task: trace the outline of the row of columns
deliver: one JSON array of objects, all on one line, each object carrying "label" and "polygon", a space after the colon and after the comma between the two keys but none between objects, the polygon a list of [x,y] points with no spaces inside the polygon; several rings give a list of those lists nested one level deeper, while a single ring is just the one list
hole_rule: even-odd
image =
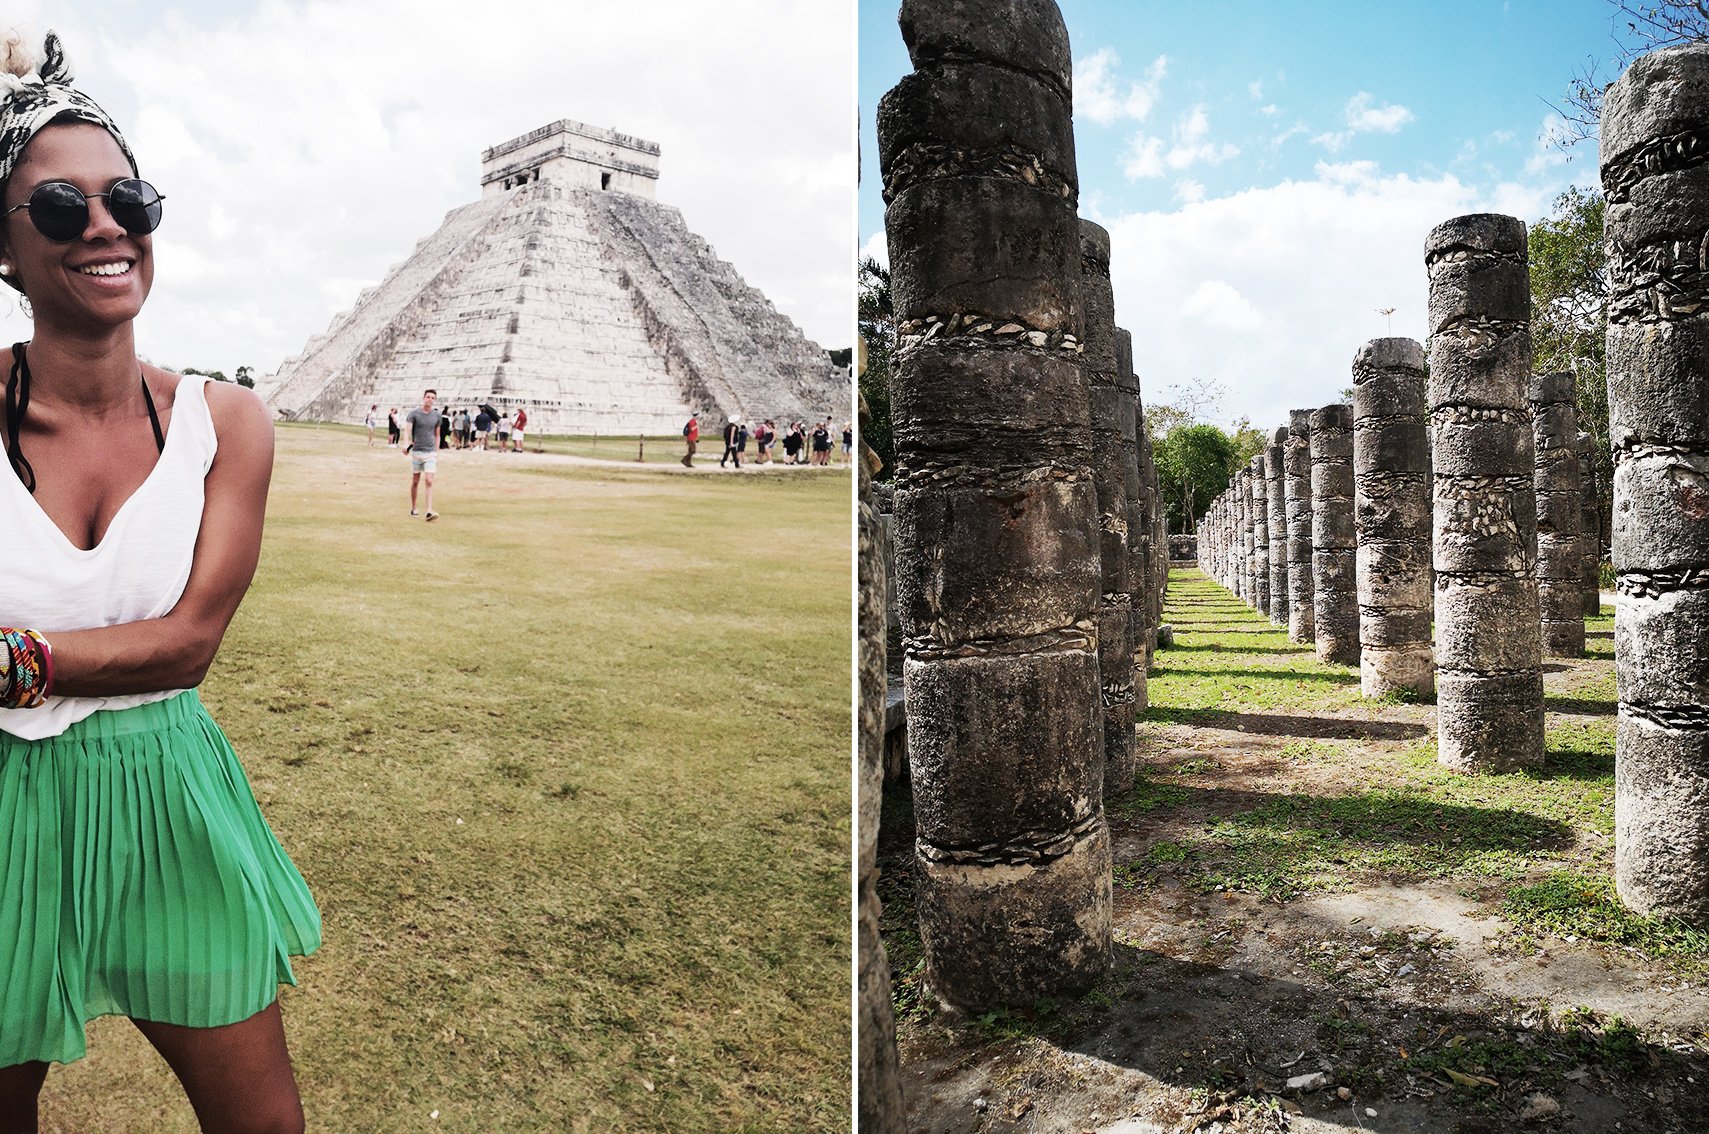
[{"label": "row of columns", "polygon": [[[1430,285],[1431,367],[1415,340],[1385,337],[1362,345],[1352,362],[1353,402],[1292,412],[1249,468],[1240,470],[1200,524],[1206,570],[1328,664],[1359,665],[1363,695],[1438,695],[1438,760],[1465,770],[1505,770],[1543,762],[1542,657],[1582,654],[1587,566],[1594,571],[1596,543],[1579,539],[1585,510],[1571,374],[1531,375],[1530,301],[1525,227],[1512,217],[1480,214],[1452,219],[1430,233],[1424,253]],[[1280,541],[1269,537],[1279,519],[1287,528]],[[1267,498],[1280,490],[1280,510]]]}]

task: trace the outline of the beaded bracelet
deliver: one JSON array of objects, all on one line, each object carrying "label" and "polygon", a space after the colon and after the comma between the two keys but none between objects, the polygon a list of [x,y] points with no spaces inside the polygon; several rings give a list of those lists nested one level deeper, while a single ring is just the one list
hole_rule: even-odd
[{"label": "beaded bracelet", "polygon": [[51,648],[46,638],[35,630],[0,627],[0,687],[0,708],[35,708],[46,700],[52,681]]}]

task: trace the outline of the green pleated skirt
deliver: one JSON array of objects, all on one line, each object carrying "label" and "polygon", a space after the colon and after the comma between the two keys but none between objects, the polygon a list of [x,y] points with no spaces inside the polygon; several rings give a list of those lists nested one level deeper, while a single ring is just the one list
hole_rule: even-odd
[{"label": "green pleated skirt", "polygon": [[27,742],[0,731],[0,1068],[32,1060],[69,1062],[85,1055],[85,1021],[107,1013],[196,1028],[242,1022],[274,1002],[279,982],[296,983],[288,959],[318,948],[321,920],[307,886],[265,823],[234,751],[193,690],[161,702],[95,714],[54,738]]}]

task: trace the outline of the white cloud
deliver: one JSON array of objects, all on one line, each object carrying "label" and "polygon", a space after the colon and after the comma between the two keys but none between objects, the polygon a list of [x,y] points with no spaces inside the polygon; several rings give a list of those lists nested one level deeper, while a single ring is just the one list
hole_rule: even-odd
[{"label": "white cloud", "polygon": [[1274,116],[1281,113],[1281,108],[1277,105],[1272,103],[1259,108],[1260,112],[1267,116]]},{"label": "white cloud", "polygon": [[1176,182],[1174,199],[1188,203],[1196,202],[1204,199],[1205,189],[1202,184],[1190,178],[1182,178]]},{"label": "white cloud", "polygon": [[1254,80],[1248,84],[1248,90],[1251,97],[1256,101],[1261,101],[1263,97],[1262,81]]},{"label": "white cloud", "polygon": [[1347,105],[1345,112],[1347,123],[1354,131],[1396,133],[1403,124],[1414,120],[1414,112],[1403,106],[1390,104],[1379,107],[1371,106],[1371,96],[1365,92],[1359,92]]},{"label": "white cloud", "polygon": [[717,5],[648,0],[628,5],[542,5],[525,0],[489,0],[476,7],[453,0],[260,0],[230,13],[202,3],[161,9],[41,0],[25,12],[31,27],[60,30],[86,89],[120,120],[147,176],[168,196],[165,221],[156,238],[156,290],[137,325],[140,350],[162,364],[231,370],[244,363],[269,372],[435,230],[448,210],[478,198],[480,150],[562,117],[610,127],[661,143],[659,197],[822,346],[846,346],[852,332],[854,136],[850,14],[834,5],[791,5],[775,0],[737,0]]},{"label": "white cloud", "polygon": [[1139,121],[1147,117],[1159,94],[1161,81],[1166,75],[1168,59],[1161,55],[1147,68],[1143,81],[1128,83],[1125,95],[1119,89],[1121,82],[1114,73],[1120,59],[1114,49],[1105,47],[1075,63],[1073,75],[1074,109],[1076,115],[1107,126],[1124,117]]},{"label": "white cloud", "polygon": [[1344,107],[1345,130],[1321,133],[1310,140],[1336,154],[1360,133],[1371,132],[1395,133],[1406,123],[1414,120],[1415,116],[1409,108],[1393,104],[1386,104],[1380,107],[1372,105],[1372,96],[1367,92],[1358,92]]},{"label": "white cloud", "polygon": [[1164,143],[1161,138],[1140,134],[1131,139],[1129,152],[1122,160],[1122,167],[1127,179],[1134,180],[1144,178],[1160,177],[1164,175],[1163,151]]},{"label": "white cloud", "polygon": [[870,258],[888,269],[888,249],[886,232],[881,229],[871,235],[861,247],[860,253],[861,259]]},{"label": "white cloud", "polygon": [[1558,186],[1508,183],[1480,189],[1449,174],[1428,178],[1384,174],[1373,162],[1319,163],[1312,178],[1184,203],[1173,209],[1111,216],[1103,221],[1112,238],[1112,271],[1118,323],[1134,333],[1136,370],[1148,397],[1166,398],[1170,385],[1198,376],[1222,382],[1232,392],[1222,408],[1234,419],[1247,414],[1258,427],[1285,423],[1288,409],[1328,404],[1349,381],[1350,361],[1363,341],[1390,333],[1375,308],[1396,307],[1392,334],[1423,339],[1428,285],[1421,253],[1426,232],[1449,217],[1487,209],[1531,220],[1544,214]]},{"label": "white cloud", "polygon": [[1123,169],[1128,179],[1134,179],[1163,176],[1166,169],[1181,172],[1198,162],[1219,163],[1238,154],[1239,148],[1227,142],[1219,145],[1209,139],[1209,125],[1203,106],[1195,106],[1178,120],[1171,130],[1171,145],[1166,152],[1161,138],[1138,134],[1131,139],[1129,153],[1123,160]]},{"label": "white cloud", "polygon": [[1236,289],[1225,281],[1219,279],[1203,281],[1180,306],[1179,313],[1215,329],[1254,330],[1263,324],[1263,318],[1254,306]]}]

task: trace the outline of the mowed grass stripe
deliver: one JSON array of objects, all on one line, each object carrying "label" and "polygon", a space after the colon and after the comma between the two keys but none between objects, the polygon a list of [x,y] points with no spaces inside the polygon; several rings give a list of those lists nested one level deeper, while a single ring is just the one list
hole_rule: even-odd
[{"label": "mowed grass stripe", "polygon": [[[261,569],[202,693],[242,757],[266,814],[314,890],[327,924],[324,949],[295,965],[302,985],[282,996],[311,1128],[331,1130],[831,1130],[848,1123],[849,481],[841,471],[777,477],[694,477],[562,464],[525,455],[453,454],[441,460],[434,525],[408,519],[406,460],[340,431],[283,427]],[[90,1059],[51,1076],[44,1129],[194,1130],[194,1121],[165,1068],[120,1020],[95,1024]]]}]

